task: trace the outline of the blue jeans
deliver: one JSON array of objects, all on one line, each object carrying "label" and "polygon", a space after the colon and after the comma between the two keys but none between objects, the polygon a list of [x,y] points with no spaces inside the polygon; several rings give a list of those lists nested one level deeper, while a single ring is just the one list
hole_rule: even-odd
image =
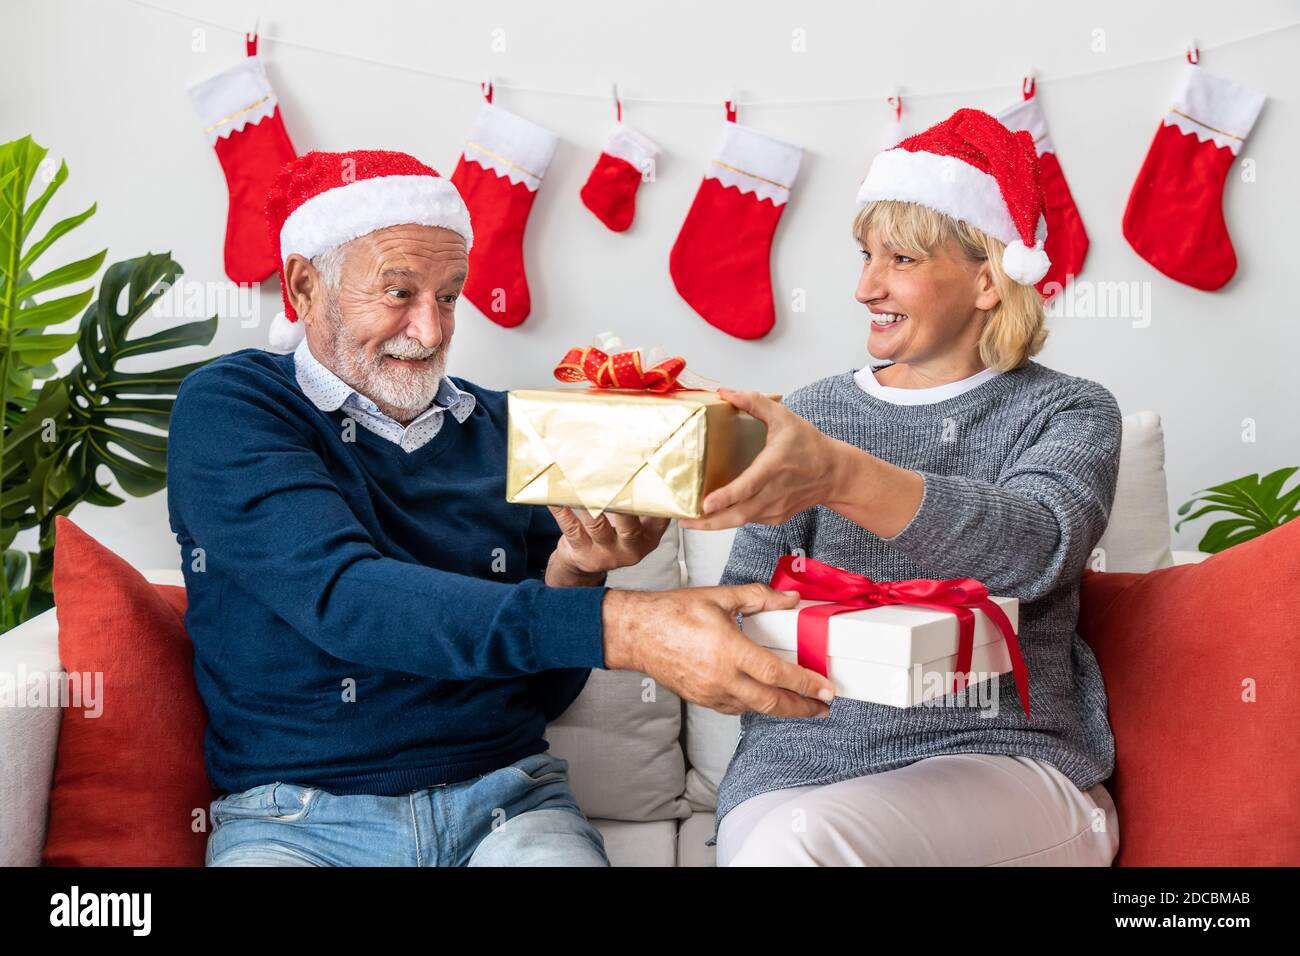
[{"label": "blue jeans", "polygon": [[205,864],[215,866],[609,866],[602,836],[583,814],[566,782],[567,761],[543,752],[469,780],[414,791],[400,796],[336,795],[322,789],[285,782],[267,783],[243,792],[222,796],[210,804],[211,831],[207,844]]}]

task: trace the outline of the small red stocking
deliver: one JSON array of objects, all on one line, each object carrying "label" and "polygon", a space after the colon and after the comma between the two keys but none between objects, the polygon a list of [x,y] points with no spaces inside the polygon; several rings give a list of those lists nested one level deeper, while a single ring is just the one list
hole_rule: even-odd
[{"label": "small red stocking", "polygon": [[759,339],[774,326],[775,314],[770,272],[771,245],[776,226],[786,205],[801,162],[802,149],[735,122],[735,110],[728,104],[728,121],[724,124],[716,150],[670,254],[670,273],[678,293],[706,321],[725,332],[742,339]]},{"label": "small red stocking", "polygon": [[1035,83],[1030,77],[1023,86],[1024,100],[1000,113],[997,118],[1012,132],[1026,130],[1032,135],[1037,151],[1044,194],[1047,231],[1044,250],[1051,262],[1050,270],[1035,287],[1049,301],[1068,281],[1080,273],[1089,245],[1089,240],[1080,215],[1056,156],[1043,113],[1034,97]]},{"label": "small red stocking", "polygon": [[267,230],[265,208],[269,188],[280,167],[296,155],[284,127],[276,97],[270,86],[257,50],[257,36],[247,38],[247,59],[189,88],[190,96],[227,178],[229,202],[224,250],[225,272],[236,283],[257,283],[278,270],[278,253]]},{"label": "small red stocking", "polygon": [[645,136],[620,121],[610,131],[601,154],[580,193],[583,204],[592,212],[612,231],[621,232],[629,228],[634,218],[636,193],[640,184],[648,174],[652,174],[655,161],[661,152],[660,148]]},{"label": "small red stocking", "polygon": [[1135,251],[1163,274],[1198,289],[1213,291],[1225,285],[1236,271],[1237,260],[1224,218],[1222,205],[1227,173],[1255,122],[1266,98],[1263,94],[1207,72],[1193,62],[1186,65],[1171,106],[1167,110],[1132,189],[1123,218],[1123,232]]},{"label": "small red stocking", "polygon": [[531,305],[523,258],[523,240],[530,209],[559,142],[557,136],[548,130],[492,104],[490,86],[486,94],[488,102],[482,106],[451,178],[468,208],[474,231],[474,241],[469,257],[468,278],[463,290],[467,299],[487,317],[503,327],[516,327],[529,316]]}]

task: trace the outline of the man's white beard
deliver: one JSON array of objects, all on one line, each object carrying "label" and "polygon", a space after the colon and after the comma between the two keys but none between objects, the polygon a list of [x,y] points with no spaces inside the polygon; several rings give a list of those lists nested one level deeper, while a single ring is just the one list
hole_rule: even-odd
[{"label": "man's white beard", "polygon": [[[403,333],[385,341],[380,346],[374,360],[368,358],[364,347],[351,334],[342,318],[341,308],[336,296],[330,293],[326,317],[333,332],[336,373],[357,391],[377,402],[416,416],[433,402],[445,372],[448,348],[445,342],[441,347],[427,348]],[[431,361],[407,367],[398,367],[383,361],[384,354],[404,358],[425,358],[433,356]]]}]

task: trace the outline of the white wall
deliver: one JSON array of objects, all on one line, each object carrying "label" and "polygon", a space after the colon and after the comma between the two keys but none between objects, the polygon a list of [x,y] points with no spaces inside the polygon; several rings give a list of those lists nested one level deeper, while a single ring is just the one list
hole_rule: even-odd
[{"label": "white wall", "polygon": [[[1041,363],[1105,383],[1126,411],[1156,409],[1166,427],[1171,510],[1203,486],[1300,462],[1300,421],[1294,227],[1300,208],[1294,158],[1299,152],[1300,29],[1204,52],[1203,66],[1268,92],[1270,98],[1242,156],[1256,160],[1257,182],[1230,180],[1225,203],[1241,266],[1224,291],[1203,293],[1161,277],[1129,248],[1119,229],[1128,191],[1169,99],[1188,37],[1208,46],[1300,19],[1297,3],[1131,2],[798,3],[754,0],[744,3],[406,3],[378,0],[359,5],[267,0],[259,5],[158,0],[173,9],[242,27],[258,13],[264,33],[391,63],[554,90],[591,92],[594,99],[499,89],[496,102],[555,130],[563,140],[534,208],[525,248],[534,312],[522,327],[503,330],[463,303],[452,358],[452,371],[496,388],[546,384],[554,360],[598,331],[614,328],[635,344],[661,344],[686,356],[696,370],[735,385],[781,391],[864,363],[867,317],[853,298],[859,260],[849,232],[854,192],[887,113],[881,103],[743,106],[744,101],[877,95],[901,83],[916,130],[965,105],[995,111],[1015,101],[1026,65],[1040,73],[1039,94],[1067,177],[1092,239],[1084,280],[1148,283],[1151,324],[1136,329],[1131,318],[1056,318]],[[205,52],[193,51],[195,22],[122,0],[24,0],[1,13],[10,42],[0,63],[0,138],[30,134],[68,162],[71,174],[45,221],[100,203],[97,216],[51,252],[50,262],[68,261],[107,245],[111,260],[170,249],[193,280],[222,281],[225,181],[192,111],[184,88],[243,56],[241,37],[208,29]],[[711,328],[677,297],[667,271],[668,252],[693,196],[723,115],[721,102],[732,83],[741,92],[741,121],[805,147],[804,166],[777,235],[773,262],[778,326],[763,340],[745,343]],[[263,41],[263,53],[297,149],[389,148],[407,150],[449,174],[481,99],[475,87]],[[632,232],[611,234],[581,205],[578,194],[613,115],[606,93],[616,78],[627,96],[719,101],[717,106],[626,103],[625,117],[665,147],[656,182],[642,185]],[[79,506],[75,519],[138,566],[173,565],[177,558],[162,493],[112,510]],[[263,344],[265,332],[230,321],[220,330],[213,352]],[[260,293],[265,321],[279,308],[274,278]],[[1207,522],[1177,534],[1174,547],[1194,547]],[[807,312],[791,313],[794,289],[806,290]],[[805,30],[807,53],[790,50],[795,29]],[[1246,417],[1257,422],[1257,442],[1241,440]],[[490,52],[497,28],[505,31],[506,51]],[[1092,48],[1104,30],[1105,52]]]}]

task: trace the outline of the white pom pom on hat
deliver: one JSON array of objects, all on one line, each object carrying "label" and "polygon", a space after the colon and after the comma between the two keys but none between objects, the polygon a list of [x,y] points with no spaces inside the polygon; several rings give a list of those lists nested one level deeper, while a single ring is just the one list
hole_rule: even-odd
[{"label": "white pom pom on hat", "polygon": [[286,351],[295,349],[305,337],[305,330],[301,321],[290,322],[283,311],[278,311],[272,320],[268,335],[268,345],[273,349]]},{"label": "white pom pom on hat", "polygon": [[1018,283],[1026,285],[1035,285],[1045,277],[1051,265],[1050,260],[1043,249],[1038,247],[1029,248],[1021,240],[1017,239],[1004,248],[1002,259],[1003,270],[1011,278]]},{"label": "white pom pom on hat", "polygon": [[1045,277],[1051,265],[1044,248],[1047,236],[1045,205],[1036,149],[1031,135],[1024,131],[1013,132],[992,115],[975,109],[959,109],[945,120],[876,154],[856,196],[859,206],[871,201],[888,200],[919,204],[969,224],[1006,244],[1002,265],[1008,277],[1020,284],[1035,285]]}]

